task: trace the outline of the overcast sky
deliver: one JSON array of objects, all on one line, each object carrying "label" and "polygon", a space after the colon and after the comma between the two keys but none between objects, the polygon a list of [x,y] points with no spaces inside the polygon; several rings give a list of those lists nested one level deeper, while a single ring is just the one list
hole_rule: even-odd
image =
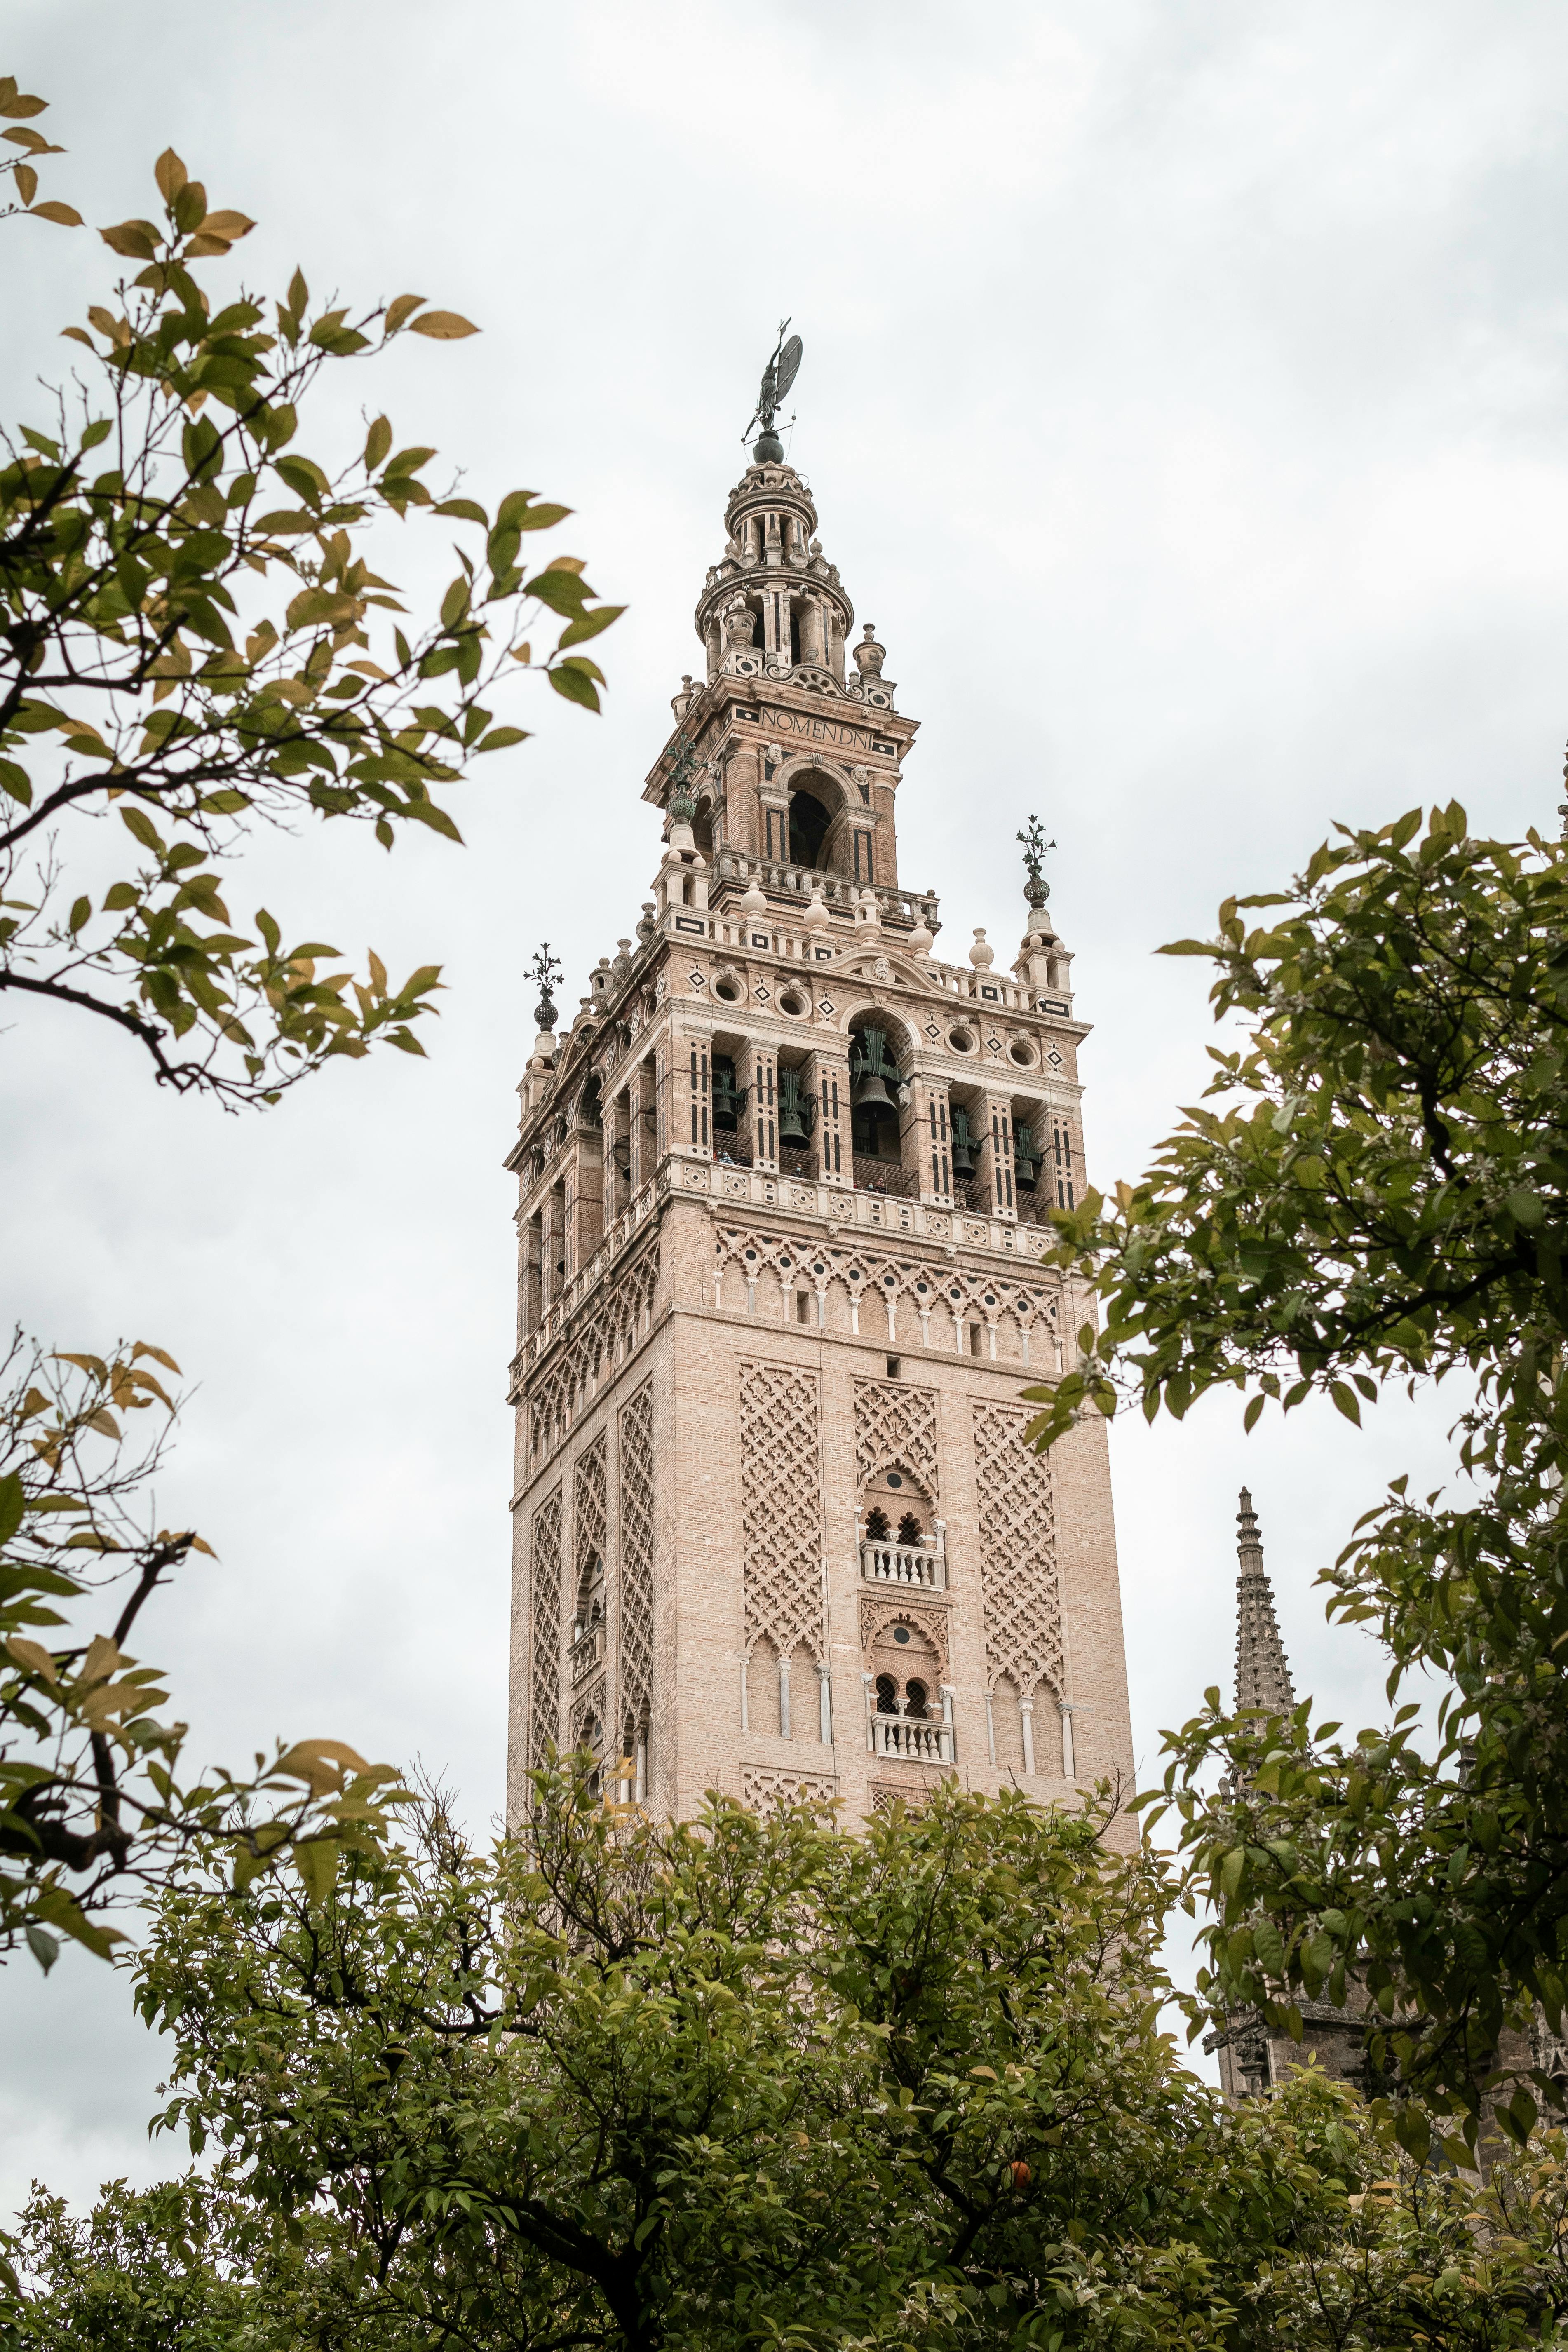
[{"label": "overcast sky", "polygon": [[[637,793],[699,649],[689,624],[775,322],[788,312],[805,341],[790,454],[817,494],[824,540],[921,730],[899,811],[904,880],[941,888],[951,955],[984,922],[1007,959],[1024,916],[1014,833],[1036,809],[1055,838],[1052,913],[1077,954],[1091,1172],[1130,1176],[1205,1073],[1203,971],[1152,958],[1158,942],[1211,926],[1221,896],[1284,882],[1336,819],[1372,824],[1456,793],[1486,828],[1553,824],[1568,710],[1568,18],[1560,5],[1249,0],[732,5],[284,0],[242,7],[12,0],[5,69],[53,100],[48,186],[98,223],[154,209],[150,164],[165,142],[258,230],[207,282],[280,289],[295,264],[347,300],[417,290],[484,327],[460,346],[404,346],[350,391],[493,496],[519,482],[574,506],[567,541],[628,616],[603,644],[612,692],[598,721],[535,694],[536,740],[495,760],[457,804],[468,849],[305,837],[258,855],[237,902],[397,967],[439,959],[451,985],[430,1058],[338,1069],[270,1115],[238,1119],[157,1098],[130,1045],[30,1011],[2,1034],[8,1305],[52,1345],[155,1339],[199,1384],[163,1491],[170,1523],[198,1522],[219,1551],[147,1628],[206,1757],[323,1731],[447,1771],[482,1825],[501,1798],[507,1607],[513,1093],[532,1034],[522,967],[542,936],[564,953],[569,1008],[647,895],[658,827]],[[1325,1632],[1311,1580],[1394,1469],[1440,1464],[1442,1416],[1382,1409],[1367,1434],[1307,1413],[1248,1439],[1218,1401],[1180,1427],[1116,1432],[1115,1476],[1135,1728],[1142,1769],[1209,1681],[1232,1675],[1236,1488],[1253,1486],[1299,1685],[1359,1722],[1379,1706],[1377,1660],[1355,1636]],[[106,1973],[71,1954],[46,1986],[25,1959],[0,1976],[0,2207],[37,2174],[74,2194],[177,2160],[143,2139],[158,2054]],[[15,223],[5,230],[5,415],[37,419],[68,324],[113,282],[95,236]]]}]

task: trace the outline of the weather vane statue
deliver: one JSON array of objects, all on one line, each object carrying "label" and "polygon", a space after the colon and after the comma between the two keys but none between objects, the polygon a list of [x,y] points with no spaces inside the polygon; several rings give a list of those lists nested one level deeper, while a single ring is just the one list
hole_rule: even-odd
[{"label": "weather vane statue", "polygon": [[1026,896],[1031,908],[1044,907],[1049,894],[1049,886],[1045,880],[1042,868],[1044,856],[1058,846],[1055,841],[1046,839],[1037,815],[1030,814],[1026,830],[1019,831],[1016,837],[1023,846],[1026,878]]},{"label": "weather vane statue", "polygon": [[541,992],[534,1015],[541,1032],[552,1032],[559,1015],[552,993],[562,976],[562,965],[546,942],[542,944],[530,969],[530,975]]},{"label": "weather vane statue", "polygon": [[761,425],[762,429],[752,453],[757,464],[783,462],[784,446],[773,428],[774,415],[795,378],[803,353],[802,339],[797,335],[784,340],[791,320],[787,318],[780,323],[776,346],[763,372],[756,409],[742,436],[742,443],[748,439],[753,425]]}]

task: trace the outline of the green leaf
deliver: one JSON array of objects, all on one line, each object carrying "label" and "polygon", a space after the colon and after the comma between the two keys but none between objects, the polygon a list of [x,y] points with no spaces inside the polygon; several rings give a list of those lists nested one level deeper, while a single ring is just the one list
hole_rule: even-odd
[{"label": "green leaf", "polygon": [[591,614],[585,614],[571,623],[562,634],[559,642],[560,648],[563,649],[596,635],[620,617],[627,607],[622,606],[605,606]]},{"label": "green leaf", "polygon": [[138,841],[150,851],[161,856],[164,855],[165,845],[148,817],[140,808],[132,806],[121,810],[121,822]]},{"label": "green leaf", "polygon": [[41,1927],[30,1922],[26,1928],[26,1940],[34,1958],[47,1975],[58,1958],[60,1948],[58,1938]]},{"label": "green leaf", "polygon": [[554,690],[565,698],[593,711],[597,711],[600,707],[597,690],[584,667],[569,660],[548,669],[546,673]]}]

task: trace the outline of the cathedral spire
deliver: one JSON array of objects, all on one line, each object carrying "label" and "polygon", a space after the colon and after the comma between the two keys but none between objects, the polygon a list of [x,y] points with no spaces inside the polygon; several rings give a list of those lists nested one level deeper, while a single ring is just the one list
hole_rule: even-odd
[{"label": "cathedral spire", "polygon": [[1282,1639],[1276,1621],[1271,1584],[1265,1569],[1260,1534],[1249,1491],[1243,1486],[1239,1495],[1238,1524],[1237,1631],[1236,1682],[1236,1709],[1260,1709],[1279,1715],[1289,1711],[1295,1704],[1293,1686]]}]

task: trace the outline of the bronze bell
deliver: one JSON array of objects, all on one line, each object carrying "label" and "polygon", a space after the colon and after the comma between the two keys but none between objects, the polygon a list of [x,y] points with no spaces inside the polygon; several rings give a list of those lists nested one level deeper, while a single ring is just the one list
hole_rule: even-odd
[{"label": "bronze bell", "polygon": [[778,1071],[779,1101],[778,1122],[778,1139],[781,1146],[805,1147],[808,1140],[808,1122],[809,1102],[802,1103],[800,1072],[784,1067]]},{"label": "bronze bell", "polygon": [[878,1108],[892,1110],[896,1108],[885,1080],[897,1077],[897,1073],[885,1059],[885,1032],[869,1025],[860,1032],[858,1043],[850,1051],[851,1102],[856,1108]]},{"label": "bronze bell", "polygon": [[973,1148],[967,1114],[961,1107],[953,1106],[951,1112],[952,1129],[952,1172],[955,1179],[963,1181],[973,1181],[976,1172],[973,1153]]},{"label": "bronze bell", "polygon": [[734,1132],[744,1111],[749,1089],[736,1087],[734,1063],[726,1057],[715,1056],[712,1067],[712,1121],[715,1131]]}]

